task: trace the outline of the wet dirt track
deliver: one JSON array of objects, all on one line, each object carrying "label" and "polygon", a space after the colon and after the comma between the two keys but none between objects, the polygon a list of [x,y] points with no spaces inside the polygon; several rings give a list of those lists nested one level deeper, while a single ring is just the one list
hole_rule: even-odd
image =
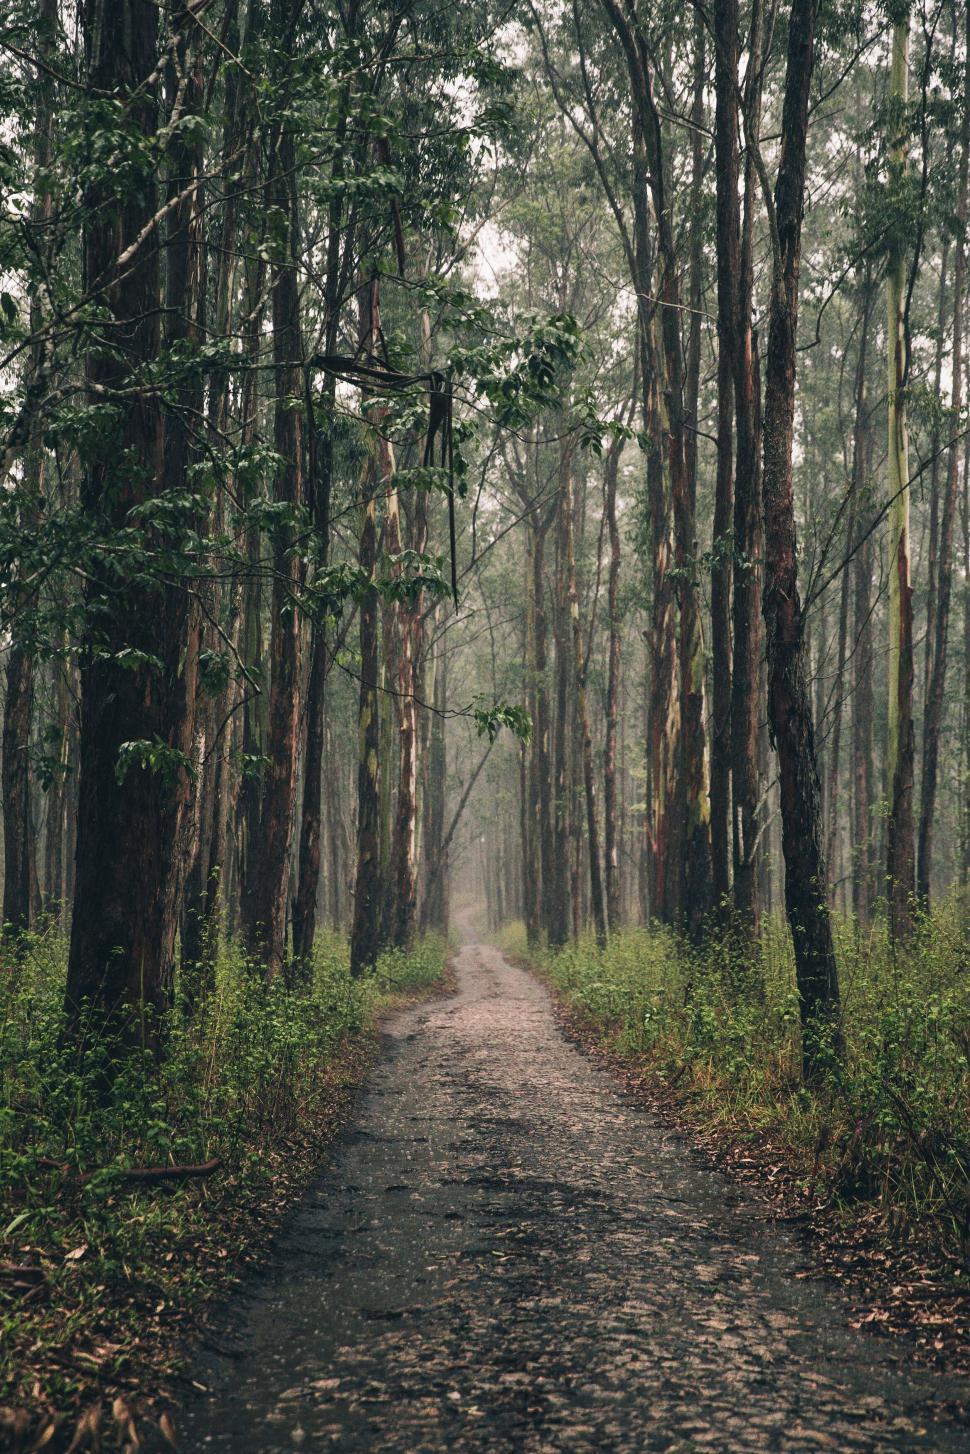
[{"label": "wet dirt track", "polygon": [[182,1451],[231,1450],[238,1454],[309,1450],[538,1454],[542,1451],[873,1451],[967,1451],[968,1430],[934,1409],[943,1402],[968,1403],[968,1386],[910,1368],[906,1347],[847,1329],[844,1310],[820,1285],[794,1276],[805,1265],[796,1243],[743,1191],[692,1162],[690,1153],[560,1034],[545,990],[491,947],[468,944],[458,956],[459,994],[401,1013],[387,1026],[385,1055],[318,1184],[289,1224],[270,1266],[229,1303],[212,1346],[198,1357],[193,1375],[209,1387],[178,1419]]}]

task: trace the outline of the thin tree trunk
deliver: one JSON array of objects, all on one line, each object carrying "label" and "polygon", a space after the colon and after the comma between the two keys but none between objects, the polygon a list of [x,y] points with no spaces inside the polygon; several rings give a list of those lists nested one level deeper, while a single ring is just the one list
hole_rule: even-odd
[{"label": "thin tree trunk", "polygon": [[69,663],[55,660],[53,667],[54,724],[57,759],[53,780],[48,790],[48,818],[45,848],[44,911],[59,921],[63,915],[66,898],[65,869],[65,853],[67,832],[66,809],[68,797],[68,776],[71,770],[71,724],[72,706],[69,688]]},{"label": "thin tree trunk", "polygon": [[583,633],[581,625],[575,555],[571,474],[567,473],[563,503],[567,586],[573,650],[576,699],[576,714],[584,793],[585,797],[591,910],[597,941],[601,947],[606,946],[607,926],[601,866],[592,743],[587,698],[587,680]]},{"label": "thin tree trunk", "polygon": [[[540,923],[540,889],[538,800],[539,784],[536,769],[536,748],[534,732],[532,744],[522,743],[520,753],[521,799],[522,877],[523,910],[528,944],[533,947],[539,943]],[[536,531],[531,520],[526,523],[525,579],[524,583],[526,604],[524,658],[527,682],[527,697],[533,721],[535,721],[536,671],[536,646],[534,553],[536,548]]]},{"label": "thin tree trunk", "polygon": [[15,934],[29,929],[31,917],[31,861],[34,847],[30,798],[29,755],[33,697],[33,657],[26,649],[14,643],[10,649],[6,668],[2,742],[2,775],[4,848],[3,929]]},{"label": "thin tree trunk", "polygon": [[963,683],[963,812],[964,828],[962,874],[964,884],[970,883],[970,449],[964,450],[963,499],[963,566],[964,570],[963,613],[964,676]]},{"label": "thin tree trunk", "polygon": [[[934,416],[930,445],[931,458],[928,490],[930,509],[928,564],[926,574],[927,587],[926,608],[927,625],[924,656],[923,697],[924,711],[930,696],[933,661],[933,641],[936,616],[936,597],[939,550],[939,505],[940,423]],[[944,357],[946,350],[946,320],[949,291],[948,267],[951,243],[949,237],[944,237],[940,265],[938,304],[936,355],[934,366],[933,398],[942,399]]]},{"label": "thin tree trunk", "polygon": [[554,841],[549,939],[551,947],[558,948],[566,944],[570,931],[570,785],[571,781],[568,726],[570,649],[567,642],[570,631],[566,577],[566,533],[565,512],[569,494],[569,473],[571,466],[566,445],[560,445],[557,535],[557,558],[554,631],[556,654],[554,755],[555,771],[555,790],[552,818]]},{"label": "thin tree trunk", "polygon": [[852,567],[854,579],[854,681],[852,725],[853,791],[853,911],[861,928],[869,927],[872,911],[872,874],[873,868],[871,815],[873,791],[873,716],[874,712],[873,657],[870,585],[873,563],[871,542],[861,538],[867,527],[866,517],[861,512],[857,518],[858,539]]},{"label": "thin tree trunk", "polygon": [[[309,964],[316,932],[321,860],[321,824],[325,730],[325,704],[328,652],[325,621],[313,620],[311,631],[311,657],[306,698],[306,735],[302,805],[298,855],[298,884],[293,917],[293,950],[295,962]],[[320,568],[325,570],[329,557],[331,476],[332,470],[332,415],[334,400],[332,390],[327,401],[328,419],[318,431],[311,454],[312,510]],[[328,353],[334,350],[328,341]]]},{"label": "thin tree trunk", "polygon": [[[165,283],[166,289],[165,346],[175,351],[199,349],[204,333],[206,288],[202,178],[204,162],[201,128],[175,127],[166,146],[168,203],[172,206],[167,218]],[[198,966],[205,956],[206,901],[209,890],[208,871],[214,810],[215,763],[209,752],[216,727],[217,697],[204,691],[191,707],[197,745],[194,796],[185,818],[182,848],[179,858],[183,966]],[[164,463],[166,488],[174,492],[183,487],[197,455],[193,437],[204,404],[202,376],[193,372],[179,387],[164,422]],[[169,58],[164,77],[172,111],[180,104],[184,118],[199,119],[204,105],[204,80],[196,48],[197,29],[185,27]],[[189,621],[190,650],[197,655],[202,645],[202,616],[194,604]],[[218,586],[203,581],[198,589],[206,600],[211,620],[219,619]],[[210,627],[208,645],[217,648],[218,640]]]},{"label": "thin tree trunk", "polygon": [[[949,446],[947,475],[940,520],[935,620],[928,621],[928,633],[934,633],[933,664],[925,710],[920,813],[917,894],[922,907],[929,908],[930,900],[934,824],[941,732],[945,708],[945,687],[949,623],[952,589],[954,532],[960,476],[960,445],[955,439]],[[951,414],[953,431],[960,430],[963,378],[963,313],[966,278],[966,235],[970,165],[970,7],[965,14],[967,51],[965,60],[964,109],[957,215],[958,221],[954,275]]]},{"label": "thin tree trunk", "polygon": [[[760,743],[763,716],[762,663],[763,648],[762,619],[763,558],[761,385],[757,335],[753,327],[754,287],[754,216],[757,203],[757,184],[753,162],[753,145],[760,130],[761,99],[762,7],[758,0],[752,8],[744,124],[748,142],[745,150],[743,223],[740,227],[737,278],[734,345],[733,352],[737,438],[734,510],[731,715],[733,902],[740,928],[752,937],[757,934],[760,910],[758,855],[763,818]],[[728,86],[737,74],[737,4],[731,4],[734,45],[727,53]]]},{"label": "thin tree trunk", "polygon": [[[301,626],[296,600],[301,567],[293,545],[293,526],[281,523],[270,533],[273,582],[270,616],[270,685],[267,718],[266,755],[258,843],[246,871],[253,876],[246,893],[248,912],[244,930],[248,944],[261,958],[270,979],[282,970],[285,962],[291,830],[296,789],[299,736],[299,703]],[[301,361],[303,351],[296,255],[300,235],[297,209],[295,140],[289,125],[283,121],[271,147],[268,192],[276,216],[286,220],[285,259],[271,265],[271,285],[275,387],[274,442],[279,459],[274,496],[280,504],[298,508],[304,499],[304,391]],[[300,0],[276,0],[274,10],[280,35],[291,23],[290,7]]]},{"label": "thin tree trunk", "polygon": [[429,776],[433,813],[430,817],[427,838],[427,870],[423,926],[426,930],[432,927],[442,933],[448,932],[448,845],[445,840],[445,817],[447,801],[447,745],[444,714],[447,704],[448,651],[440,648],[435,674],[434,704],[435,709],[429,753]]},{"label": "thin tree trunk", "polygon": [[[31,887],[35,877],[35,847],[30,797],[30,738],[34,691],[34,658],[14,619],[5,676],[0,787],[3,802],[4,876],[2,928],[17,933],[31,927]],[[36,193],[30,209],[30,229],[35,232],[38,256],[43,258],[46,247],[44,230],[51,216],[51,194],[43,178],[50,159],[55,98],[52,79],[46,67],[39,67],[34,85],[35,107],[33,158]],[[45,444],[36,423],[30,427],[24,463],[23,514],[26,522],[36,517],[45,489]],[[37,49],[42,57],[56,54],[58,10],[56,0],[40,0],[37,17]],[[37,333],[44,323],[37,286],[32,283],[29,288],[29,316],[31,333]],[[44,368],[44,346],[36,343],[29,354],[28,389]]]},{"label": "thin tree trunk", "polygon": [[532,559],[535,620],[535,684],[536,722],[533,740],[534,746],[533,768],[535,772],[541,881],[540,890],[541,923],[547,936],[551,936],[555,882],[555,848],[552,807],[553,792],[548,669],[548,632],[545,599],[544,563],[549,516],[547,511],[537,524]]},{"label": "thin tree trunk", "polygon": [[[906,263],[901,241],[897,243],[887,264],[888,410],[889,593],[888,724],[886,779],[889,804],[887,827],[887,884],[890,931],[894,941],[905,941],[911,935],[915,871],[915,853],[913,828],[914,742],[913,703],[913,612],[909,528],[910,503],[907,417],[905,390],[908,367],[905,307],[906,287]],[[890,95],[903,108],[908,97],[908,63],[909,29],[908,16],[893,25]],[[893,119],[894,135],[889,138],[891,171],[900,176],[905,168],[905,134],[900,131],[901,121]]]},{"label": "thin tree trunk", "polygon": [[[837,658],[832,693],[832,719],[829,760],[829,782],[827,799],[826,860],[830,867],[834,864],[841,805],[839,790],[841,744],[850,604],[851,571],[847,564],[841,575],[838,625]],[[863,292],[861,329],[855,379],[855,414],[853,435],[852,477],[845,539],[849,550],[853,547],[858,532],[857,523],[862,512],[868,454],[867,430],[868,414],[866,375],[870,313],[870,282],[867,270]]]},{"label": "thin tree trunk", "polygon": [[[376,495],[383,487],[379,448],[372,445],[362,481],[361,519],[358,562],[370,585],[359,605],[360,683],[358,718],[358,806],[355,883],[351,940],[351,972],[357,977],[374,964],[383,946],[382,920],[383,884],[381,857],[381,728],[378,693],[380,673],[379,604],[376,586],[377,531]],[[365,344],[376,335],[378,319],[377,278],[360,289],[361,337]],[[375,428],[380,429],[381,410],[374,410]]]},{"label": "thin tree trunk", "polygon": [[607,927],[610,934],[619,930],[621,919],[621,870],[618,843],[622,843],[622,823],[618,822],[617,799],[617,740],[620,711],[621,625],[619,596],[621,564],[621,544],[617,516],[617,484],[622,445],[618,440],[610,449],[605,464],[605,507],[609,537],[610,556],[608,582],[608,655],[605,722],[604,769],[604,855]]},{"label": "thin tree trunk", "polygon": [[741,230],[739,197],[740,139],[738,108],[738,0],[716,0],[713,9],[715,48],[715,137],[718,330],[718,402],[717,453],[711,582],[712,683],[711,773],[712,875],[715,903],[720,905],[730,894],[731,794],[731,708],[732,676],[731,605],[734,491],[733,449],[734,381],[741,362]]}]

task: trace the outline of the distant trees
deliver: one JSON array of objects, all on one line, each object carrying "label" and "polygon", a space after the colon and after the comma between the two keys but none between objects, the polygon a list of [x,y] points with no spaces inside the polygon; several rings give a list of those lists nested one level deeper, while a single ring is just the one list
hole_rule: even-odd
[{"label": "distant trees", "polygon": [[[589,923],[601,941],[637,912],[700,944],[716,933],[747,960],[782,887],[796,952],[809,1074],[838,1029],[833,913],[904,943],[970,869],[969,700],[953,632],[967,645],[966,232],[970,146],[966,9],[946,0],[820,16],[807,0],[767,13],[760,0],[720,0],[683,10],[590,0],[521,5],[247,0],[85,6],[78,37],[54,0],[23,0],[5,21],[0,408],[4,952],[52,915],[71,928],[67,1007],[94,1006],[139,1040],[175,995],[203,1002],[225,940],[241,941],[267,978],[305,979],[324,923],[349,933],[355,973],[446,917],[456,891],[487,886],[494,919],[522,913],[531,941],[564,945]],[[512,752],[490,743],[503,725],[519,733]]]},{"label": "distant trees", "polygon": [[[3,295],[8,394],[3,463],[18,486],[4,506],[4,617],[8,640],[3,742],[5,918],[13,936],[39,914],[38,843],[43,832],[46,901],[55,912],[73,847],[72,783],[77,782],[77,838],[66,1005],[76,1021],[86,1006],[150,1042],[153,1014],[172,1001],[179,949],[185,1002],[203,997],[221,935],[240,935],[267,976],[305,972],[321,913],[349,925],[349,884],[376,874],[357,896],[354,968],[370,965],[386,938],[407,945],[426,895],[428,923],[442,925],[448,904],[444,647],[425,628],[446,588],[427,498],[453,489],[464,463],[449,443],[418,467],[430,397],[460,338],[466,394],[513,391],[523,412],[545,399],[575,346],[567,328],[494,339],[459,290],[456,310],[445,274],[463,248],[453,201],[469,181],[469,146],[504,124],[500,105],[488,116],[503,68],[484,46],[487,6],[443,21],[435,6],[360,5],[310,13],[300,0],[230,0],[213,5],[85,7],[82,51],[76,52],[52,2],[14,15],[9,34],[22,84],[12,90],[10,166],[18,170],[28,209],[2,219],[16,291]],[[338,658],[372,709],[362,728],[359,863],[350,854],[351,762],[327,715],[325,685]],[[416,326],[403,293],[389,326],[376,306],[381,274],[401,275],[410,236],[431,260]],[[362,510],[362,558],[331,551],[334,491],[342,512]],[[411,472],[404,509],[389,486],[395,434]],[[380,764],[380,698],[402,744],[394,760]],[[37,671],[52,661],[56,719],[49,730]],[[419,730],[418,705],[427,682],[438,704],[438,729]],[[361,387],[365,405],[354,419],[339,391]],[[362,290],[366,331],[358,335],[354,299]],[[348,712],[347,691],[334,689],[334,712]],[[347,652],[355,612],[362,650]]]}]

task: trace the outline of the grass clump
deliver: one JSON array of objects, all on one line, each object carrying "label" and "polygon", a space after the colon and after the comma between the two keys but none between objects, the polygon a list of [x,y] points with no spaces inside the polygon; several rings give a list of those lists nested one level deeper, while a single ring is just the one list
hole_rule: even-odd
[{"label": "grass clump", "polygon": [[[375,1015],[400,995],[428,988],[443,976],[448,945],[432,935],[407,954],[388,951],[365,979],[351,979],[346,943],[335,935],[319,936],[306,984],[265,983],[260,970],[235,946],[220,952],[210,993],[191,1011],[176,983],[173,1005],[153,1038],[164,1047],[161,1055],[119,1052],[93,1035],[79,1048],[64,1036],[65,941],[53,930],[27,937],[3,966],[5,984],[0,1027],[0,1405],[44,1407],[56,1422],[95,1390],[150,1386],[162,1376],[179,1319],[222,1284],[314,1172],[322,1147],[368,1065]],[[223,1165],[215,1177],[174,1183],[132,1184],[123,1173],[133,1167],[201,1164],[217,1156]]]},{"label": "grass clump", "polygon": [[782,1147],[808,1193],[845,1212],[875,1214],[891,1237],[930,1247],[966,1270],[970,1248],[970,982],[965,904],[955,898],[921,920],[911,945],[894,953],[882,924],[864,933],[852,922],[837,923],[845,1058],[816,1089],[801,1085],[798,1001],[790,939],[783,923],[767,918],[756,946],[726,937],[712,938],[704,951],[691,951],[669,929],[624,928],[600,951],[591,935],[555,953],[527,950],[520,925],[511,930],[509,946],[537,962],[573,1009],[620,1053],[646,1065],[673,1088],[702,1126]]}]

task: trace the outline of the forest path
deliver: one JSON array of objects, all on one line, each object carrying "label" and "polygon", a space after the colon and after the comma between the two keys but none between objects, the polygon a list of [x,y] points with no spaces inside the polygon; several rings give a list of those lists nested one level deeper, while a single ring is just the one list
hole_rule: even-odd
[{"label": "forest path", "polygon": [[967,1450],[967,1431],[932,1410],[945,1399],[967,1402],[967,1386],[909,1369],[907,1347],[848,1330],[841,1308],[819,1284],[795,1278],[804,1263],[795,1242],[741,1189],[693,1163],[689,1152],[560,1034],[546,990],[492,947],[468,943],[457,956],[458,994],[399,1013],[386,1027],[386,1052],[319,1182],[287,1226],[271,1265],[231,1300],[217,1333],[219,1345],[200,1354],[194,1373],[214,1391],[187,1407],[179,1420],[182,1450],[226,1449],[238,1454],[309,1450],[538,1454],[542,1451],[840,1451]]}]

